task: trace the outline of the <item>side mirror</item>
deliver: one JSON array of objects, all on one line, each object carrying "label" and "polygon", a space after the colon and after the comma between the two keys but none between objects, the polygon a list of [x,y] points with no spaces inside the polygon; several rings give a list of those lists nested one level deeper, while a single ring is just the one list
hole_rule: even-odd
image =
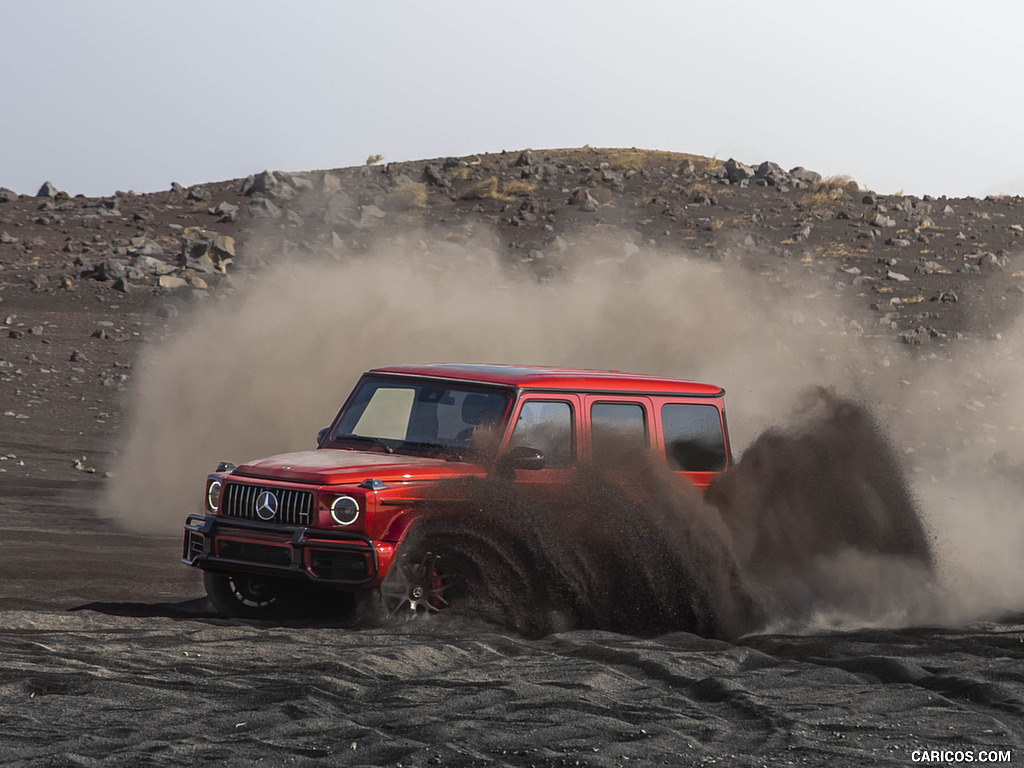
[{"label": "side mirror", "polygon": [[316,442],[318,446],[323,442],[325,437],[330,430],[329,426],[322,428],[318,430],[316,438]]},{"label": "side mirror", "polygon": [[495,466],[495,472],[499,477],[511,479],[515,470],[537,470],[545,468],[545,458],[541,450],[527,446],[518,446],[509,450],[499,458]]}]

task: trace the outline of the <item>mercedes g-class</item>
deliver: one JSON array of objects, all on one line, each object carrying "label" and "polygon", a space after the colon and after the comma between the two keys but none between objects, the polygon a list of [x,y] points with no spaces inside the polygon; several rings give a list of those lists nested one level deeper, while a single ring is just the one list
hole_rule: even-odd
[{"label": "mercedes g-class", "polygon": [[[539,494],[566,481],[574,467],[590,464],[613,466],[628,455],[650,455],[701,489],[731,463],[723,400],[725,390],[713,385],[656,376],[560,368],[462,364],[433,364],[376,368],[363,375],[330,426],[319,431],[316,449],[273,456],[237,466],[223,461],[206,479],[203,514],[189,514],[185,523],[182,562],[203,569],[206,590],[217,611],[232,617],[258,617],[289,602],[296,590],[316,585],[380,600],[387,616],[402,611],[435,611],[448,604],[436,554],[411,563],[403,561],[402,542],[431,488],[448,478],[497,477],[513,483],[526,494]],[[391,570],[402,571],[401,578],[385,579]]]}]

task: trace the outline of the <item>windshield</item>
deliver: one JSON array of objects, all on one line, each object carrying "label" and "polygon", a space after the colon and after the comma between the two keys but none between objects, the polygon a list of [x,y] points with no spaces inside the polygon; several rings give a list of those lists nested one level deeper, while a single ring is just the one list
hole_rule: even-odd
[{"label": "windshield", "polygon": [[504,431],[511,391],[474,385],[423,379],[368,379],[361,381],[331,435],[332,441],[347,442],[356,447],[375,445],[389,451],[403,449],[460,454],[464,452],[485,451],[495,446]]}]

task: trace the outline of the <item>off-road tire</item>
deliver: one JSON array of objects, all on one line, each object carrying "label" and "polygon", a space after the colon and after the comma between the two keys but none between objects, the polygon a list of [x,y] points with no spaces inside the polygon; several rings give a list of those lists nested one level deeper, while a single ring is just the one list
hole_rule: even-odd
[{"label": "off-road tire", "polygon": [[288,601],[284,599],[290,590],[276,580],[244,574],[227,574],[204,571],[204,585],[208,596],[216,611],[228,618],[238,618],[255,619],[272,617],[281,614]]}]

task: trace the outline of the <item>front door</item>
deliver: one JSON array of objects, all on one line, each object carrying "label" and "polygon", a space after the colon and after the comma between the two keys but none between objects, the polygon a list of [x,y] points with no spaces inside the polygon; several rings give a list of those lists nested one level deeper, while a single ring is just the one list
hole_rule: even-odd
[{"label": "front door", "polygon": [[515,471],[515,485],[528,494],[543,502],[551,502],[555,500],[558,490],[570,482],[573,469],[577,462],[578,426],[580,403],[576,395],[538,395],[527,394],[522,397],[513,416],[513,427],[506,450],[519,447],[528,447],[541,451],[544,456],[544,467],[539,469],[519,469]]}]

